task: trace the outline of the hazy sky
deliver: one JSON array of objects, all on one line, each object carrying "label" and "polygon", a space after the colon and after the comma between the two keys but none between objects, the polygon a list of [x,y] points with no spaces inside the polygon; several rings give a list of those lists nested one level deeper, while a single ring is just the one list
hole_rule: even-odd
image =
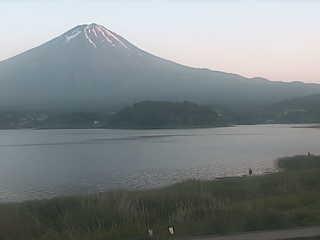
[{"label": "hazy sky", "polygon": [[0,20],[1,24],[0,33],[0,61],[45,42],[79,24],[96,22],[118,33],[139,47],[154,54],[186,65],[242,74],[249,77],[259,76],[278,81],[293,81],[320,82],[320,1],[316,0],[129,0],[0,0]]}]

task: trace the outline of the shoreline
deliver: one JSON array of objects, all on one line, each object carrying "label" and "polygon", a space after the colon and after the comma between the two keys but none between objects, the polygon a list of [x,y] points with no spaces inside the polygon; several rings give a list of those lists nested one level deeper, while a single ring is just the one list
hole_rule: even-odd
[{"label": "shoreline", "polygon": [[[308,226],[320,225],[320,220],[318,216],[320,211],[319,197],[320,156],[301,156],[282,158],[279,161],[282,171],[271,174],[233,177],[216,180],[190,180],[155,189],[141,190],[117,190],[95,194],[60,197],[44,200],[36,200],[17,203],[10,203],[0,204],[0,223],[9,225],[0,234],[2,238],[13,240],[27,239],[42,240],[69,239],[74,240],[95,240],[104,239],[108,240],[137,239],[145,239],[148,228],[153,230],[155,236],[162,240],[168,238],[167,224],[173,225],[176,230],[177,238],[184,239],[188,236],[214,234],[230,234],[240,232],[281,229]],[[23,238],[14,237],[6,238],[4,236],[17,236],[12,233],[23,233]],[[25,229],[33,229],[29,232],[25,232]]]},{"label": "shoreline", "polygon": [[[212,126],[205,126],[183,127],[174,127],[152,128],[124,128],[126,127],[121,128],[101,127],[91,127],[93,128],[86,127],[80,128],[82,127],[77,127],[73,128],[73,127],[42,128],[0,128],[0,132],[2,130],[183,130],[204,129],[226,128],[232,127],[243,126],[268,126],[272,125],[277,126],[282,126],[287,125],[292,127],[290,128],[316,128],[314,129],[320,128],[320,124],[310,123],[259,123],[255,124],[231,124]],[[301,125],[306,125],[304,126],[299,126]]]},{"label": "shoreline", "polygon": [[0,205],[3,204],[22,204],[26,202],[41,201],[48,201],[56,199],[65,198],[69,198],[88,197],[102,194],[106,194],[114,192],[143,192],[163,190],[164,189],[169,188],[178,184],[183,184],[191,181],[208,182],[229,181],[246,179],[252,177],[257,177],[268,176],[276,174],[281,172],[281,169],[274,169],[274,171],[268,171],[260,173],[255,173],[251,176],[247,174],[238,175],[218,176],[214,177],[210,179],[198,178],[193,178],[185,179],[175,182],[164,184],[157,186],[146,186],[138,188],[133,187],[113,188],[108,190],[92,192],[92,193],[67,194],[55,195],[56,196],[41,197],[19,200],[0,201]]},{"label": "shoreline", "polygon": [[220,128],[227,127],[234,127],[239,125],[229,124],[225,124],[227,125],[206,126],[202,126],[182,127],[172,127],[144,128],[124,128],[126,127],[121,128],[103,127],[96,127],[90,128],[86,127],[80,128],[78,127],[74,128],[70,127],[54,128],[0,128],[0,130],[183,130],[202,129]]}]

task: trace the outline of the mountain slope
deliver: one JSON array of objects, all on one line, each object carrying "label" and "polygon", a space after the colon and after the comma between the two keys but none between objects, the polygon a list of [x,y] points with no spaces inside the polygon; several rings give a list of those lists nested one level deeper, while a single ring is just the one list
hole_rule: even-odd
[{"label": "mountain slope", "polygon": [[248,79],[239,75],[188,67],[157,57],[138,48],[117,34],[97,24],[77,26],[64,34],[40,46],[0,63],[0,107],[5,108],[46,108],[63,109],[74,108],[89,109],[103,107],[117,107],[144,100],[191,101],[202,103],[212,103],[233,106],[241,106],[265,104],[280,101],[284,99],[320,93],[320,85],[313,84],[273,82],[259,78],[255,79]]}]

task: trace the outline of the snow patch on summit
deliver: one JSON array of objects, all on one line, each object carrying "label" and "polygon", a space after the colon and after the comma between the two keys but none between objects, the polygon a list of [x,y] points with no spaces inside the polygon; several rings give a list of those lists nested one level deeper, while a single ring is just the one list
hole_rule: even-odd
[{"label": "snow patch on summit", "polygon": [[103,27],[102,26],[103,29],[107,34],[108,35],[113,38],[117,41],[124,47],[128,49],[128,46],[125,44],[116,36],[111,32],[105,28]]},{"label": "snow patch on summit", "polygon": [[[80,36],[81,36],[82,41],[84,38],[90,46],[94,48],[102,47],[103,46],[107,46],[115,48],[124,48],[130,50],[131,46],[127,44],[126,40],[104,27],[104,26],[93,23],[91,24],[87,25],[80,25],[71,30],[62,36],[65,38],[66,43],[69,43],[74,40]],[[83,34],[83,36],[80,35]]]},{"label": "snow patch on summit", "polygon": [[97,29],[102,35],[109,43],[113,44],[112,40],[110,39],[108,38],[110,37],[106,36],[105,32],[104,32],[102,27],[98,26]]},{"label": "snow patch on summit", "polygon": [[87,40],[88,40],[91,45],[93,45],[93,47],[97,48],[96,44],[94,42],[90,37],[88,33],[88,30],[90,34],[90,30],[89,26],[86,26],[84,30],[85,36]]},{"label": "snow patch on summit", "polygon": [[65,36],[66,42],[70,42],[70,41],[78,36],[80,36],[78,35],[82,33],[82,31],[81,30],[77,30],[73,32],[72,31],[71,35],[67,35]]}]

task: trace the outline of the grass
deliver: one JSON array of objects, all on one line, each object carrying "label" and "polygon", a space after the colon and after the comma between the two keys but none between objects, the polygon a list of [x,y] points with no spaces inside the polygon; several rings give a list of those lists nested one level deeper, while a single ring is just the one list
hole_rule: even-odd
[{"label": "grass", "polygon": [[300,170],[305,169],[320,168],[320,156],[308,154],[309,155],[299,155],[291,157],[286,157],[278,159],[278,166],[281,168],[288,170]]},{"label": "grass", "polygon": [[[320,240],[320,237],[313,237],[311,238],[296,238],[293,240]],[[292,240],[292,239],[291,238],[291,240]]]},{"label": "grass", "polygon": [[[168,239],[167,226],[173,224],[178,237],[181,236],[207,234],[219,234],[257,230],[277,229],[320,224],[320,169],[313,161],[307,162],[313,165],[308,167],[300,161],[310,161],[307,159],[293,156],[291,164],[288,158],[279,160],[279,166],[287,170],[271,175],[233,178],[215,181],[209,181],[191,180],[163,188],[144,191],[116,191],[86,196],[63,197],[49,200],[32,201],[20,203],[0,204],[0,240],[96,240],[145,239],[148,228],[152,228],[157,239]],[[301,164],[305,167],[300,168]]]}]

